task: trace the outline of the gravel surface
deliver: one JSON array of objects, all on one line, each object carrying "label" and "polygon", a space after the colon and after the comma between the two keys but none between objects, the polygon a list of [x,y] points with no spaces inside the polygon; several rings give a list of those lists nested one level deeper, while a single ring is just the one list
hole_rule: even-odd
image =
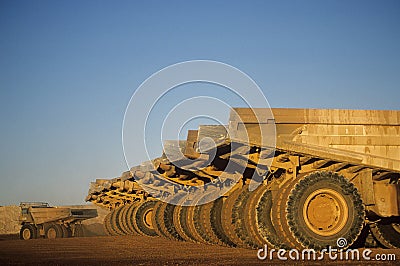
[{"label": "gravel surface", "polygon": [[[242,249],[173,241],[161,238],[123,236],[115,237],[101,236],[99,237],[90,237],[59,239],[49,239],[19,240],[3,238],[0,242],[0,265],[20,265],[24,264],[37,265],[129,265],[239,265],[294,264],[293,260],[282,261],[275,257],[272,261],[268,259],[260,261],[257,257],[257,250]],[[330,261],[327,257],[322,261],[299,261],[303,265],[317,265],[334,264],[338,265],[359,264],[371,265],[373,261]],[[394,254],[400,259],[400,250],[394,250],[374,249],[371,258],[377,253]],[[379,262],[379,264],[397,264],[394,260],[386,263]]]}]

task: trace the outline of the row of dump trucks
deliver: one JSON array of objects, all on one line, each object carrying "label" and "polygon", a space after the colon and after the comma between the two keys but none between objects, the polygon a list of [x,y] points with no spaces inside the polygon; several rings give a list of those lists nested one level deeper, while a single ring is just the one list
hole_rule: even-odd
[{"label": "row of dump trucks", "polygon": [[104,220],[105,231],[111,235],[137,235],[160,236],[172,239],[236,247],[259,248],[265,245],[276,248],[305,248],[321,250],[329,246],[335,248],[376,245],[392,248],[400,248],[400,111],[378,110],[297,109],[276,108],[269,109],[245,108],[233,108],[227,126],[204,125],[189,131],[186,140],[166,143],[161,157],[132,168],[118,177],[111,179],[98,179],[91,184],[86,200],[111,210]]}]

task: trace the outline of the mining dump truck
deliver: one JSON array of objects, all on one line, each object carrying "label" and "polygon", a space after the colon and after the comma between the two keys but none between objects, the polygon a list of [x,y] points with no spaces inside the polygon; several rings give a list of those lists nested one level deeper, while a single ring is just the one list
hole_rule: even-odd
[{"label": "mining dump truck", "polygon": [[20,203],[21,210],[20,221],[22,226],[20,232],[20,238],[24,240],[42,237],[52,239],[57,238],[77,236],[83,236],[83,230],[81,222],[84,220],[97,217],[97,209],[89,209],[62,207],[50,207],[48,203],[38,202],[24,202]]},{"label": "mining dump truck", "polygon": [[[86,200],[112,210],[104,219],[105,231],[111,235],[138,235],[159,236],[171,239],[235,247],[260,248],[266,244],[271,247],[288,249],[292,248],[322,250],[328,247],[345,249],[374,242],[386,248],[400,248],[400,111],[375,110],[300,109],[272,108],[272,118],[270,109],[244,108],[233,108],[227,126],[204,125],[195,130],[189,130],[186,141],[172,143],[184,156],[171,159],[164,144],[164,152],[161,157],[132,168],[114,179],[98,179],[91,184]],[[275,131],[275,142],[270,142],[270,135],[263,138],[263,130],[272,127]],[[200,145],[204,139],[213,140],[214,145],[205,148]],[[205,200],[222,189],[222,195],[210,201]],[[197,190],[203,193],[197,193],[194,200],[190,191]],[[217,179],[222,181],[213,186]],[[198,204],[185,204],[190,201]],[[193,168],[195,164],[202,167]]]}]

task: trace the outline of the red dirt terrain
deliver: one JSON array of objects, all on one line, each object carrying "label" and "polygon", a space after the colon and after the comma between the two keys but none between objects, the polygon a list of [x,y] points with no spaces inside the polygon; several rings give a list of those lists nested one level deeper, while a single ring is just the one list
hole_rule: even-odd
[{"label": "red dirt terrain", "polygon": [[[251,250],[173,241],[161,238],[122,236],[114,237],[99,236],[95,237],[49,239],[20,240],[3,238],[0,242],[0,265],[20,265],[25,264],[38,265],[128,265],[241,265],[292,264],[297,263],[293,260],[281,261],[276,256],[276,252],[273,260],[258,260],[257,255],[257,250]],[[316,264],[334,264],[338,265],[359,264],[369,265],[373,263],[386,264],[396,264],[396,261],[360,261],[344,260],[330,261],[326,256],[324,261],[300,261],[302,265]],[[372,259],[377,253],[394,254],[400,259],[400,250],[373,249],[373,253],[369,255]]]}]

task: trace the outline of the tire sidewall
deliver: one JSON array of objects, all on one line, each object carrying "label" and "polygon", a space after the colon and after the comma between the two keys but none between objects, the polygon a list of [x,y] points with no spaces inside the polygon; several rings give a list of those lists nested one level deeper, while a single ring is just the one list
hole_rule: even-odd
[{"label": "tire sidewall", "polygon": [[154,211],[155,204],[158,202],[154,200],[148,200],[139,205],[135,211],[134,215],[136,220],[136,226],[137,224],[139,230],[144,234],[150,236],[157,236],[157,234],[155,230],[153,224],[153,228],[148,227],[145,223],[144,220],[144,215],[151,210]]},{"label": "tire sidewall", "polygon": [[[296,231],[291,229],[295,236],[303,246],[320,250],[328,246],[337,247],[337,240],[340,238],[344,238],[348,243],[348,247],[355,240],[362,228],[365,213],[363,206],[360,210],[360,206],[356,206],[361,200],[356,188],[348,181],[343,177],[333,173],[318,172],[307,176],[296,185],[289,197],[287,208],[289,212],[293,211],[293,216],[288,218],[288,224],[293,223],[297,225],[300,230]],[[348,218],[342,229],[338,232],[329,236],[322,236],[312,231],[306,224],[303,213],[303,207],[309,195],[319,189],[330,189],[340,193],[347,205],[348,211]]]}]

